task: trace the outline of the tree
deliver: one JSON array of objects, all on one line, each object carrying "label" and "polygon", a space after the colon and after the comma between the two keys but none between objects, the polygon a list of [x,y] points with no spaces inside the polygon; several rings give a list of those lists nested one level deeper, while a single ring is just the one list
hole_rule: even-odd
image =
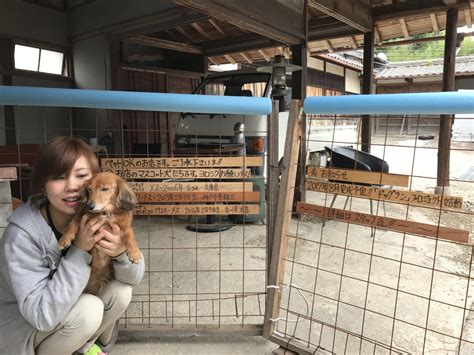
[{"label": "tree", "polygon": [[[410,61],[442,58],[444,54],[444,40],[438,40],[440,41],[422,42],[400,46],[380,48],[378,52],[384,52],[387,56],[388,61],[391,62]],[[463,56],[474,55],[474,40],[470,37],[465,37],[457,56]],[[433,36],[433,33],[417,35],[413,38],[425,38]],[[444,36],[444,31],[439,34]]]}]

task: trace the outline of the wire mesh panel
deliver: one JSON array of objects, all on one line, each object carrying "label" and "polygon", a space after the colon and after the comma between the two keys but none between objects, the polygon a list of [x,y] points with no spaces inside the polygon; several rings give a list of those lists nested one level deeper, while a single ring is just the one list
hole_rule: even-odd
[{"label": "wire mesh panel", "polygon": [[[14,108],[13,121],[4,120],[3,135],[0,150],[0,163],[18,168],[18,180],[11,183],[11,193],[18,203],[25,202],[29,195],[29,179],[35,156],[41,146],[50,139],[58,135],[83,137],[92,147],[100,160],[117,159],[116,172],[127,177],[126,171],[135,172],[131,167],[123,168],[122,164],[130,159],[152,162],[158,166],[140,166],[141,171],[154,172],[161,169],[164,175],[129,175],[127,179],[141,200],[132,225],[146,264],[146,274],[142,283],[135,288],[131,304],[120,321],[125,330],[163,330],[184,329],[208,331],[230,329],[237,332],[256,334],[260,332],[263,319],[265,296],[267,249],[265,218],[265,179],[263,175],[264,151],[259,154],[259,164],[250,165],[252,149],[245,153],[245,141],[232,150],[234,135],[219,134],[210,146],[204,147],[198,142],[179,150],[174,149],[174,134],[177,122],[168,119],[167,115],[150,112],[115,111],[18,106]],[[215,167],[216,175],[207,175],[208,165],[200,168],[199,164],[229,158],[242,160],[237,165]],[[179,210],[154,213],[137,213],[157,203],[151,198],[162,192],[160,205]],[[167,199],[174,194],[198,197],[198,203]],[[168,159],[175,159],[189,165],[182,167],[164,167],[159,165]],[[213,233],[201,233],[198,227],[211,224],[216,228]],[[228,202],[230,185],[239,192]],[[266,131],[254,132],[246,131],[247,136],[255,135],[266,136]],[[194,168],[205,172],[195,180]],[[219,127],[225,118],[215,119],[215,124]],[[228,209],[229,204],[240,208],[232,212]],[[248,200],[254,193],[259,199]],[[179,169],[183,176],[173,175]],[[221,209],[216,212],[215,205],[220,205]],[[192,224],[198,231],[188,229]],[[220,192],[219,200],[212,200]],[[239,212],[247,209],[253,213]],[[102,163],[102,168],[111,168]],[[246,116],[242,116],[245,125]]]},{"label": "wire mesh panel", "polygon": [[[474,198],[474,155],[472,139],[454,137],[449,152],[442,150],[438,154],[449,153],[450,167],[449,189],[434,192],[437,182],[438,136],[422,127],[435,127],[440,118],[435,117],[430,125],[426,125],[427,118],[423,117],[423,126],[414,124],[415,133],[411,135],[389,134],[389,128],[372,138],[370,162],[361,150],[359,138],[360,121],[345,117],[308,115],[306,148],[309,153],[308,166],[300,167],[304,173],[303,183],[295,189],[304,188],[306,200],[298,205],[289,226],[287,255],[284,259],[284,281],[279,290],[281,297],[278,319],[271,320],[276,324],[274,337],[280,339],[280,344],[296,344],[301,353],[377,354],[408,353],[471,354],[474,350],[474,331],[472,319],[472,202]],[[465,122],[472,122],[472,117],[465,117]],[[374,160],[376,165],[365,166]]]}]

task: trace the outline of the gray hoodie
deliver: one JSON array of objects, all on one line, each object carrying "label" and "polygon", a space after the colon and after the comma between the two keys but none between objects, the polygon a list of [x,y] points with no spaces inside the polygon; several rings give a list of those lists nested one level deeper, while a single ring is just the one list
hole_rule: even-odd
[{"label": "gray hoodie", "polygon": [[[78,299],[87,283],[91,272],[91,255],[84,250],[71,246],[65,256],[61,257],[56,237],[38,209],[32,206],[31,201],[19,207],[8,219],[9,223],[3,235],[0,246],[0,354],[34,354],[33,336],[35,329],[44,332],[52,331],[64,318]],[[137,285],[144,276],[144,262],[143,257],[138,265],[131,263],[125,253],[112,260],[116,279],[127,284]]]}]

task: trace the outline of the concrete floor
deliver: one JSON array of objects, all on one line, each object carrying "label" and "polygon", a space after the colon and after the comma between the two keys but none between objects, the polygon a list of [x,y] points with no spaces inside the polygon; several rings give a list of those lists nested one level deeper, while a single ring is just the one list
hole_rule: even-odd
[{"label": "concrete floor", "polygon": [[150,355],[246,355],[270,355],[274,349],[279,348],[276,344],[268,342],[263,337],[233,337],[211,338],[205,338],[189,337],[191,338],[160,339],[125,342],[117,343],[110,355],[127,355],[131,354]]}]

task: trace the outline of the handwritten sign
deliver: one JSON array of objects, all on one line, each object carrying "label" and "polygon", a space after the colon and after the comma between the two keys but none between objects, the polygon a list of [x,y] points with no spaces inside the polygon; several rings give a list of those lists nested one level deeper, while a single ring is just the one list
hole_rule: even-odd
[{"label": "handwritten sign", "polygon": [[307,166],[307,176],[316,178],[344,182],[356,182],[368,184],[385,185],[390,185],[407,187],[409,182],[409,176],[405,175],[363,171],[359,170],[324,168],[313,166]]},{"label": "handwritten sign", "polygon": [[134,215],[240,215],[259,214],[259,205],[256,204],[252,205],[246,205],[238,204],[234,205],[228,204],[224,205],[219,205],[143,205],[139,205],[134,210]]},{"label": "handwritten sign", "polygon": [[5,181],[12,181],[17,179],[17,171],[15,167],[1,167],[0,170],[0,180]]},{"label": "handwritten sign", "polygon": [[259,202],[259,192],[138,192],[136,195],[139,202],[171,202],[175,203],[180,202],[241,202]]},{"label": "handwritten sign", "polygon": [[252,191],[253,189],[252,182],[127,182],[134,192],[190,192],[219,191],[223,192],[228,191]]},{"label": "handwritten sign", "polygon": [[392,218],[367,214],[351,211],[338,209],[298,202],[297,207],[297,211],[301,213],[318,217],[367,226],[388,230],[443,239],[460,242],[467,243],[469,239],[469,232],[464,230],[456,229],[435,225],[415,222]]},{"label": "handwritten sign", "polygon": [[305,183],[305,189],[312,191],[330,193],[363,198],[384,201],[388,201],[395,202],[407,205],[411,205],[456,210],[461,210],[463,205],[463,197],[448,196],[419,192],[402,191],[391,189],[386,189],[369,186],[337,183],[311,179],[307,179]]},{"label": "handwritten sign", "polygon": [[242,167],[263,166],[263,156],[252,157],[246,156],[242,157],[187,157],[165,158],[150,158],[146,157],[140,158],[105,158],[101,159],[101,165],[103,168],[114,169],[152,169],[175,168],[206,168],[229,167]]},{"label": "handwritten sign", "polygon": [[114,173],[126,179],[242,179],[251,177],[250,169],[234,169],[230,168],[212,169],[132,169],[134,170],[126,169],[106,169],[103,170],[105,171]]}]

